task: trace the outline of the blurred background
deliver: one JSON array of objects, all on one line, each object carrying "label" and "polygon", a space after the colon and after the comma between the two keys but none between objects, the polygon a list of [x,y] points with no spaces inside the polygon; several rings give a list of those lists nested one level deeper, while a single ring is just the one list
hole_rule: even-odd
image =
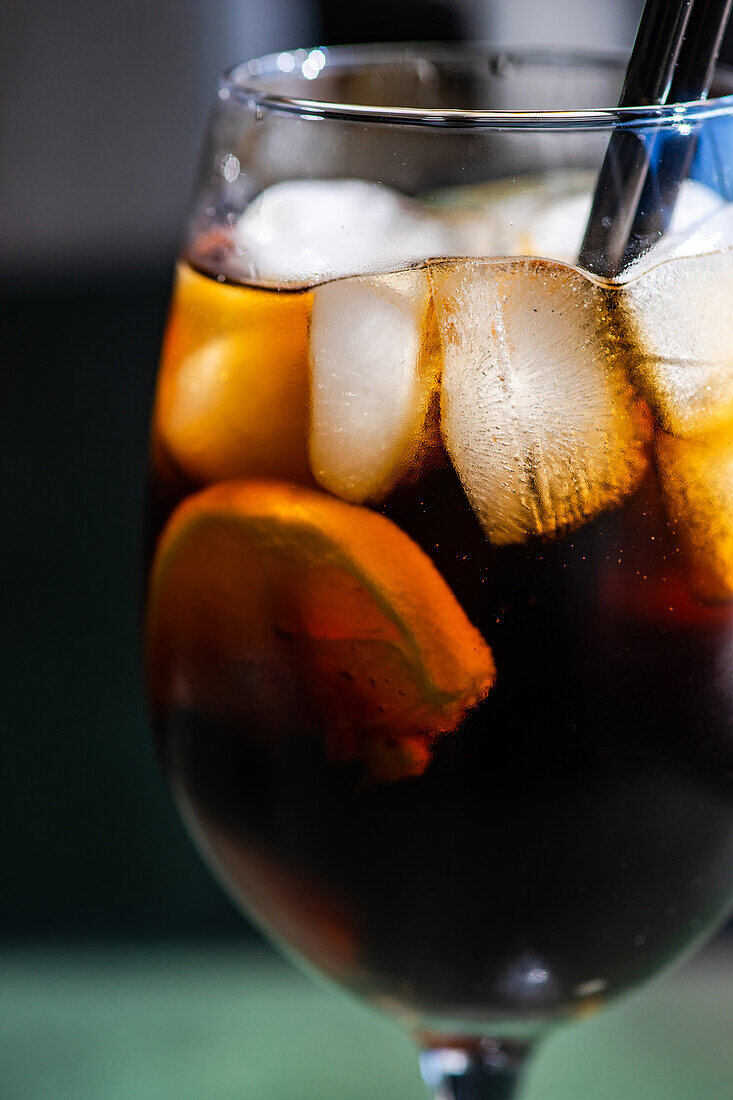
[{"label": "blurred background", "polygon": [[197,151],[219,71],[242,58],[302,45],[380,40],[491,39],[500,43],[606,47],[631,45],[642,0],[352,0],[65,0],[35,0],[30,5],[1,0],[3,34],[0,40],[0,296],[6,366],[3,428],[5,521],[0,564],[6,580],[2,662],[7,729],[0,791],[5,889],[0,912],[0,935],[7,947],[125,943],[210,943],[256,936],[212,881],[185,836],[155,766],[139,684],[137,626],[147,420],[176,244],[186,209]]}]

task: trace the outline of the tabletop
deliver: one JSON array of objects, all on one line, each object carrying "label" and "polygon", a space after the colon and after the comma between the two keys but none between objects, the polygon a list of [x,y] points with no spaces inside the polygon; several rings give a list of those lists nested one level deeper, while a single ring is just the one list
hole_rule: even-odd
[{"label": "tabletop", "polygon": [[[426,1100],[412,1044],[393,1024],[341,992],[319,984],[265,949],[226,947],[39,949],[5,950],[0,959],[0,1071],[2,1100],[327,1100],[328,1096],[342,1100]],[[723,939],[676,973],[623,1000],[592,1019],[558,1031],[539,1052],[526,1081],[526,1100],[728,1100],[733,1096],[733,946]]]}]

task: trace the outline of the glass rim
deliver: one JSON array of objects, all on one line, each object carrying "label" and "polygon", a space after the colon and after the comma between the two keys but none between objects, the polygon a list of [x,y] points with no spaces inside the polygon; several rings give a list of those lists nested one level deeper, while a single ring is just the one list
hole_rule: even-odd
[{"label": "glass rim", "polygon": [[468,129],[568,130],[689,124],[733,112],[733,69],[718,64],[715,75],[723,78],[732,91],[725,95],[676,104],[533,111],[446,109],[342,103],[315,97],[298,97],[267,90],[260,82],[270,77],[304,77],[315,87],[323,70],[342,68],[351,69],[387,62],[395,64],[441,63],[472,60],[474,65],[489,66],[500,77],[502,66],[537,65],[578,66],[623,69],[628,57],[628,51],[506,47],[489,44],[394,43],[287,50],[258,57],[232,66],[220,78],[219,95],[221,99],[235,98],[253,107],[309,118],[403,126]]}]

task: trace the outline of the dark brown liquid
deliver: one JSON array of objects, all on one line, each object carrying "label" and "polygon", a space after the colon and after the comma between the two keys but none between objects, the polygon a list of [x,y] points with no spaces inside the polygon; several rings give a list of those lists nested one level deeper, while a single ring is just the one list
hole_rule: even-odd
[{"label": "dark brown liquid", "polygon": [[636,984],[679,955],[724,918],[733,893],[733,619],[730,608],[701,605],[689,595],[668,536],[652,471],[628,502],[565,537],[502,549],[489,545],[452,470],[446,466],[393,493],[381,510],[426,551],[494,652],[497,684],[456,730],[437,740],[424,774],[391,782],[369,781],[358,763],[334,761],[314,723],[306,685],[286,684],[283,691],[303,700],[274,735],[255,716],[220,724],[197,708],[158,709],[155,717],[162,760],[186,815],[227,889],[276,935],[320,967],[368,997],[429,1017],[478,1022],[566,1014]]}]

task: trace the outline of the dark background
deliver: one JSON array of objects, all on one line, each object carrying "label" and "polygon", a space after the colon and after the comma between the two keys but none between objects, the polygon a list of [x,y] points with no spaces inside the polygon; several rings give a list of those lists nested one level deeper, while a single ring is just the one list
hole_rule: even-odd
[{"label": "dark background", "polygon": [[229,63],[275,49],[326,42],[492,38],[498,42],[604,46],[630,43],[641,6],[636,0],[568,0],[550,5],[544,0],[371,0],[367,2],[272,0],[129,0],[2,3],[0,155],[0,309],[4,370],[2,431],[4,520],[0,551],[5,604],[2,657],[6,721],[0,798],[5,886],[0,931],[6,941],[205,937],[246,935],[244,922],[213,883],[183,833],[155,764],[140,690],[137,633],[147,418],[177,236],[184,215],[196,153],[218,72]]}]

